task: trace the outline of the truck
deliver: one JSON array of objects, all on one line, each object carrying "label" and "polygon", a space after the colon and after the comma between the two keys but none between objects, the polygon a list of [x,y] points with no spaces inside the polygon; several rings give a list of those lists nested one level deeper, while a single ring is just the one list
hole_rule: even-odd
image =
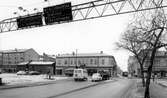
[{"label": "truck", "polygon": [[74,81],[85,80],[89,79],[88,78],[88,74],[86,69],[78,68],[76,69],[74,69],[73,74]]}]

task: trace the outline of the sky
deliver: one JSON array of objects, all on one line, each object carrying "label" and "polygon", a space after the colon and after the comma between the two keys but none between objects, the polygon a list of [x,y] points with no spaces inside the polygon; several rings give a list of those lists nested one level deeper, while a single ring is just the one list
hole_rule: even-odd
[{"label": "sky", "polygon": [[[107,17],[81,21],[62,24],[47,26],[29,29],[14,31],[0,34],[0,50],[15,49],[15,48],[20,49],[25,49],[32,48],[34,49],[40,54],[44,53],[54,55],[60,54],[71,53],[77,49],[78,53],[100,53],[100,51],[102,51],[107,54],[113,55],[115,58],[117,62],[118,66],[120,66],[123,71],[127,70],[127,61],[130,54],[127,51],[123,50],[117,50],[116,47],[115,43],[119,41],[121,34],[125,31],[128,24],[132,17],[132,14],[124,14],[122,15],[113,16]],[[8,0],[0,0],[0,21],[8,18],[15,17],[17,16],[12,13],[17,12],[21,15],[23,15],[27,13],[20,12],[18,9],[19,5],[26,9],[30,12],[34,12],[33,11],[34,8],[38,8],[41,12],[42,8],[42,7],[54,4],[59,4],[61,3],[71,1],[69,0],[50,0],[50,2],[45,2],[42,0]],[[91,0],[71,0],[72,4],[73,5],[79,3],[85,2]]]}]

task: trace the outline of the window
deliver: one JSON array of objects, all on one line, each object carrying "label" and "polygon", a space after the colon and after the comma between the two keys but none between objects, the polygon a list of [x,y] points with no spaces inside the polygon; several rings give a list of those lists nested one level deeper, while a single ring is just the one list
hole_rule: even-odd
[{"label": "window", "polygon": [[9,61],[8,64],[11,64],[11,61]]},{"label": "window", "polygon": [[75,61],[75,64],[77,64],[77,61]]},{"label": "window", "polygon": [[61,65],[61,60],[58,60],[58,64]]},{"label": "window", "polygon": [[93,59],[90,59],[90,64],[93,64]]},{"label": "window", "polygon": [[79,59],[78,64],[81,65],[81,61]]},{"label": "window", "polygon": [[71,66],[73,64],[73,60],[71,60]]},{"label": "window", "polygon": [[67,64],[67,60],[65,60],[64,64],[66,65]]},{"label": "window", "polygon": [[97,65],[97,59],[95,59],[95,63],[93,64]]},{"label": "window", "polygon": [[102,60],[102,65],[106,64],[105,63],[105,60],[103,58]]}]

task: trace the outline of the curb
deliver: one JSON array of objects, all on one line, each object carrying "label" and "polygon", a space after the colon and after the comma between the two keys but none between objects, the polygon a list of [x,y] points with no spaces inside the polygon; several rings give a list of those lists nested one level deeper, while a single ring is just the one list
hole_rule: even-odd
[{"label": "curb", "polygon": [[66,78],[68,79],[57,80],[49,81],[39,82],[31,83],[16,85],[5,85],[5,84],[1,86],[0,85],[0,90],[14,89],[18,88],[31,87],[37,86],[46,85],[53,84],[61,82],[59,81],[71,80],[71,78]]}]

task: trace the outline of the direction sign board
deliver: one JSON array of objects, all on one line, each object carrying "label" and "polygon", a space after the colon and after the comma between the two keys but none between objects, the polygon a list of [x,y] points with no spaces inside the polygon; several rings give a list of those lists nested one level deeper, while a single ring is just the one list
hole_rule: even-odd
[{"label": "direction sign board", "polygon": [[20,17],[17,18],[17,24],[18,28],[26,28],[34,26],[42,26],[43,25],[42,20],[42,14],[37,14],[33,15],[28,15]]},{"label": "direction sign board", "polygon": [[47,7],[43,9],[44,11],[44,16],[46,25],[47,24],[51,24],[57,22],[67,21],[71,21],[73,19],[72,15],[72,11],[71,2],[67,2],[69,3],[66,3],[54,6]]}]

